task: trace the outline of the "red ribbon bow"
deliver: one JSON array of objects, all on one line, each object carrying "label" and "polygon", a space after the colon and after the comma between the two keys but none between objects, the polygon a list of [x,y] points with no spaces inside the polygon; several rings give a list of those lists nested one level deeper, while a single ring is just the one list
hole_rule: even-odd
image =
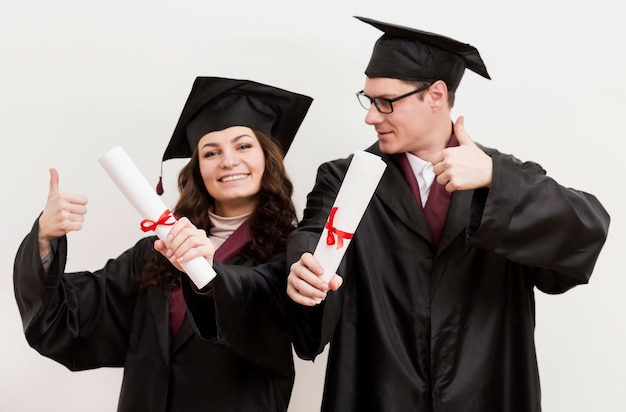
[{"label": "red ribbon bow", "polygon": [[331,245],[335,244],[335,234],[337,237],[337,244],[336,249],[339,249],[343,247],[343,239],[351,240],[354,234],[345,232],[339,230],[333,226],[334,217],[339,207],[333,207],[330,213],[328,221],[325,227],[328,229],[327,240],[327,245]]},{"label": "red ribbon bow", "polygon": [[149,219],[145,219],[141,221],[141,230],[144,232],[152,231],[156,230],[158,225],[166,225],[170,226],[176,224],[176,218],[169,209],[166,209],[156,222]]}]

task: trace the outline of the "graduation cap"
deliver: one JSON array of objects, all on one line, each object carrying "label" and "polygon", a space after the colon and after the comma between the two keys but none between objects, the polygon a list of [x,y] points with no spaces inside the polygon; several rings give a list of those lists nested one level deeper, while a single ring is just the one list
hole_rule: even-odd
[{"label": "graduation cap", "polygon": [[456,91],[466,68],[486,78],[491,79],[477,49],[471,45],[437,34],[398,25],[382,22],[367,18],[355,16],[356,18],[377,28],[384,32],[375,44],[371,58],[365,73],[368,77],[385,77],[411,81],[430,81],[443,80],[450,91]]},{"label": "graduation cap", "polygon": [[[217,77],[197,77],[183,109],[170,141],[164,153],[162,160],[191,157],[200,139],[208,133],[221,130],[233,126],[244,126],[261,132],[275,139],[285,155],[288,150],[311,104],[313,99],[307,96],[252,81]],[[163,193],[161,179],[156,189],[159,194]]]}]

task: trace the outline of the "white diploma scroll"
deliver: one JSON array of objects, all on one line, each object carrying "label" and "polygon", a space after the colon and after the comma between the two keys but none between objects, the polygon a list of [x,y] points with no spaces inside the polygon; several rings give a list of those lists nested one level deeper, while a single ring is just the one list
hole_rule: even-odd
[{"label": "white diploma scroll", "polygon": [[[168,245],[167,236],[176,219],[127,154],[123,148],[118,146],[105,153],[98,161],[120,190],[144,219],[141,223],[142,228],[146,230],[154,230],[157,236]],[[181,264],[186,273],[198,288],[204,287],[217,275],[206,259],[201,256]]]},{"label": "white diploma scroll", "polygon": [[354,234],[361,219],[386,168],[386,164],[380,157],[365,151],[360,151],[355,153],[336,197],[328,219],[315,250],[314,255],[324,270],[323,278],[327,283],[336,271]]}]

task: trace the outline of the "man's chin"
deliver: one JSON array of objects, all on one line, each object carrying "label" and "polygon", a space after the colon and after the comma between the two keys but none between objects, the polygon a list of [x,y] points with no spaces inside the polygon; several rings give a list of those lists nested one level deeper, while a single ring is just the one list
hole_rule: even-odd
[{"label": "man's chin", "polygon": [[379,140],[378,144],[379,148],[379,150],[383,153],[391,155],[392,154],[398,153],[398,149],[391,144],[387,144]]}]

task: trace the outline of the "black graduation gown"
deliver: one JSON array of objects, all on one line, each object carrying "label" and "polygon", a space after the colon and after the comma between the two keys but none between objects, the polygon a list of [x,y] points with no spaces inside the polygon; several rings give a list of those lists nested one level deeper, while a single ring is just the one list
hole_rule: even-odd
[{"label": "black graduation gown", "polygon": [[[54,260],[48,274],[44,272],[38,249],[38,220],[30,234],[26,236],[17,253],[14,270],[14,287],[27,341],[40,353],[57,361],[73,371],[103,367],[124,367],[124,373],[118,407],[119,412],[155,411],[182,412],[205,411],[286,411],[294,381],[294,372],[289,318],[280,296],[285,295],[284,258],[278,258],[270,263],[253,269],[241,267],[234,269],[216,262],[214,267],[218,275],[213,282],[215,294],[213,316],[216,333],[212,339],[206,340],[199,337],[186,316],[174,343],[170,346],[168,297],[157,287],[139,288],[128,274],[139,271],[149,258],[155,237],[147,237],[96,272],[64,273],[67,251],[66,237],[53,242]],[[228,263],[246,264],[241,258],[236,257]],[[274,300],[277,289],[283,292]]]},{"label": "black graduation gown", "polygon": [[[483,149],[494,159],[492,188],[454,192],[440,246],[435,250],[426,220],[398,165],[375,144],[367,150],[382,157],[388,166],[338,270],[345,282],[336,293],[330,292],[323,303],[313,308],[295,305],[294,346],[299,358],[314,359],[330,341],[322,411],[435,411],[440,412],[541,411],[540,388],[534,341],[534,288],[549,293],[561,293],[576,285],[587,283],[607,235],[610,217],[594,196],[558,185],[538,164],[518,160],[491,149]],[[299,228],[290,236],[287,252],[288,266],[306,251],[313,252],[350,161],[350,157],[321,165]]]}]

